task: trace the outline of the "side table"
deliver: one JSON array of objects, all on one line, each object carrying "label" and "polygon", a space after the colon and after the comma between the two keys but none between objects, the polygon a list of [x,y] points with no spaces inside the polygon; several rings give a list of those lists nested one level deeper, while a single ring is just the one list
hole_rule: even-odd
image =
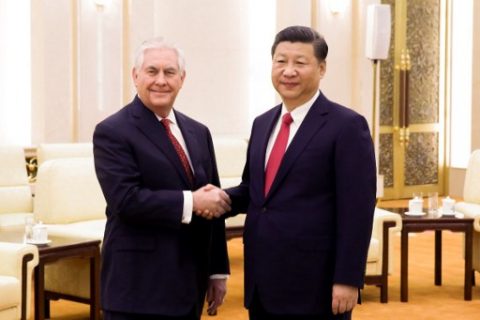
[{"label": "side table", "polygon": [[[45,283],[45,265],[66,258],[85,258],[90,260],[90,299],[81,300],[70,297],[60,296],[63,298],[81,302],[87,302],[90,306],[90,319],[96,320],[100,319],[100,246],[101,240],[90,240],[82,238],[75,238],[50,236],[51,243],[43,245],[38,245],[39,257],[39,263],[34,272],[34,286],[35,292],[34,296],[35,308],[34,312],[36,320],[42,320],[49,316],[49,307],[46,299],[49,295],[54,296],[59,296],[54,293],[46,292],[44,287]],[[12,228],[10,229],[3,229],[0,233],[0,241],[23,243],[23,228]]]},{"label": "side table", "polygon": [[49,300],[45,300],[48,295],[55,295],[45,291],[45,265],[66,258],[86,258],[90,260],[90,299],[86,301],[81,301],[72,297],[63,297],[71,300],[90,303],[90,319],[96,320],[100,319],[100,281],[99,277],[100,271],[100,240],[90,240],[61,237],[51,237],[52,242],[46,246],[39,246],[39,263],[34,272],[35,276],[35,319],[41,320],[45,319],[45,315],[49,315]]},{"label": "side table", "polygon": [[401,248],[401,302],[408,302],[408,237],[410,232],[422,232],[430,230],[435,231],[435,285],[441,285],[442,281],[442,230],[448,230],[455,232],[463,232],[465,235],[465,259],[464,282],[464,300],[472,300],[472,251],[473,229],[473,219],[467,218],[457,218],[454,216],[433,217],[428,215],[420,216],[411,216],[403,214],[409,209],[405,208],[385,208],[386,210],[398,213],[402,215]]}]

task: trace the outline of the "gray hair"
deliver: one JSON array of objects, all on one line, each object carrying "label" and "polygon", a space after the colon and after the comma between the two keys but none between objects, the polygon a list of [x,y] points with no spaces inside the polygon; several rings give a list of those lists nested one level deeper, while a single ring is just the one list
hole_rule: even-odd
[{"label": "gray hair", "polygon": [[144,54],[147,49],[169,49],[174,51],[177,55],[178,65],[180,73],[184,74],[185,68],[185,60],[184,56],[183,51],[173,44],[167,42],[161,37],[156,37],[151,39],[144,41],[137,50],[135,56],[135,69],[140,69],[143,63],[144,58]]}]

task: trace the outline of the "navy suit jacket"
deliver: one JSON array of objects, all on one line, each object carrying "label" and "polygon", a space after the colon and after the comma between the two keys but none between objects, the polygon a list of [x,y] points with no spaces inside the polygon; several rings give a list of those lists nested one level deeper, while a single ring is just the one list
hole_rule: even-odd
[{"label": "navy suit jacket", "polygon": [[255,289],[267,311],[282,314],[329,314],[331,309],[331,295],[333,282],[358,287],[363,287],[367,253],[370,240],[376,193],[376,175],[374,150],[367,123],[363,117],[351,110],[329,101],[321,92],[288,147],[268,195],[264,196],[264,172],[266,148],[272,131],[281,113],[280,105],[259,116],[254,121],[249,142],[247,160],[240,186],[226,190],[232,198],[233,212],[247,212],[244,234],[245,278],[245,306],[249,308]]},{"label": "navy suit jacket", "polygon": [[167,136],[166,131],[153,112],[146,108],[137,96],[133,102],[97,125],[93,138],[96,173],[107,203],[106,213],[107,221],[102,250],[101,292],[102,306],[105,310],[133,313],[141,313],[174,316],[188,314],[194,307],[200,315],[204,299],[209,274],[229,274],[224,221],[220,219],[206,220],[193,215],[191,224],[182,224],[183,190],[194,190],[208,183],[219,186],[219,181],[210,131],[205,126],[177,111],[175,115],[188,149],[195,176],[195,186],[191,186],[174,149]]}]

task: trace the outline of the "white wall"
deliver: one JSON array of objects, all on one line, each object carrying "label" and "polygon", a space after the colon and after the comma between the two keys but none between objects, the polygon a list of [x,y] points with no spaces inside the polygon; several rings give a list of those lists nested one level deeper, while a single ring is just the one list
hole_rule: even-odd
[{"label": "white wall", "polygon": [[[363,56],[363,42],[356,39],[363,34],[358,24],[363,24],[364,1],[347,0],[345,10],[335,15],[330,12],[325,0],[317,0],[317,16],[312,17],[312,1],[282,0],[268,0],[268,4],[242,0],[207,0],[197,1],[179,0],[107,1],[103,8],[97,7],[92,0],[73,1],[67,0],[32,1],[33,118],[33,144],[44,142],[89,141],[96,123],[119,109],[133,97],[134,92],[130,77],[134,49],[144,40],[153,36],[164,36],[184,49],[187,62],[187,76],[185,84],[177,99],[177,108],[209,126],[213,134],[223,134],[248,136],[252,118],[279,102],[270,82],[270,48],[275,33],[286,26],[295,24],[310,25],[315,20],[319,31],[325,36],[330,48],[326,78],[321,82],[321,88],[329,98],[353,108],[369,118],[371,80],[370,63]],[[267,27],[257,27],[262,22],[267,22]]]},{"label": "white wall", "polygon": [[71,55],[72,37],[71,32],[72,18],[70,0],[60,0],[58,1],[31,1],[32,5],[32,117],[32,144],[43,142],[49,142],[70,141],[72,129],[71,115],[72,97],[72,66]]},{"label": "white wall", "polygon": [[30,144],[31,128],[31,118],[30,109],[31,101],[30,54],[30,3],[26,1],[15,3],[10,0],[0,0],[0,42],[2,47],[0,50],[0,144],[15,144],[26,145]]},{"label": "white wall", "polygon": [[[472,128],[471,135],[471,152],[480,148],[480,73],[474,71],[472,74],[472,113],[471,124]],[[451,168],[449,171],[449,184],[448,188],[451,195],[459,196],[463,196],[463,191],[466,169]],[[478,58],[480,55],[480,32],[473,32],[473,61],[472,70],[479,70],[480,66],[480,62]],[[473,1],[473,30],[480,30],[480,1]]]},{"label": "white wall", "polygon": [[96,123],[117,110],[122,104],[122,1],[110,1],[102,8],[95,5],[93,1],[78,1],[78,33],[77,37],[78,45],[78,123],[78,141],[90,141]]},{"label": "white wall", "polygon": [[183,48],[187,62],[187,74],[184,86],[176,101],[177,109],[191,116],[208,125],[212,131],[219,133],[238,134],[248,135],[248,122],[249,98],[248,92],[249,76],[248,64],[249,60],[248,51],[249,42],[248,35],[248,1],[238,0],[232,1],[204,0],[199,3],[186,0],[163,0],[155,2],[155,34],[160,35],[177,43],[179,47]]}]

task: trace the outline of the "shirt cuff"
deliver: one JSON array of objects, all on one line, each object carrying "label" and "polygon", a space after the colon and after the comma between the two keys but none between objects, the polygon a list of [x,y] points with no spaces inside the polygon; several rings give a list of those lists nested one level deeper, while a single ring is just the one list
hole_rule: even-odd
[{"label": "shirt cuff", "polygon": [[188,224],[191,222],[193,209],[193,196],[191,191],[183,191],[184,200],[183,203],[183,208],[182,221],[180,221],[184,224]]},{"label": "shirt cuff", "polygon": [[211,274],[209,278],[212,279],[228,279],[229,277],[229,275],[227,274],[213,274],[212,276]]}]

